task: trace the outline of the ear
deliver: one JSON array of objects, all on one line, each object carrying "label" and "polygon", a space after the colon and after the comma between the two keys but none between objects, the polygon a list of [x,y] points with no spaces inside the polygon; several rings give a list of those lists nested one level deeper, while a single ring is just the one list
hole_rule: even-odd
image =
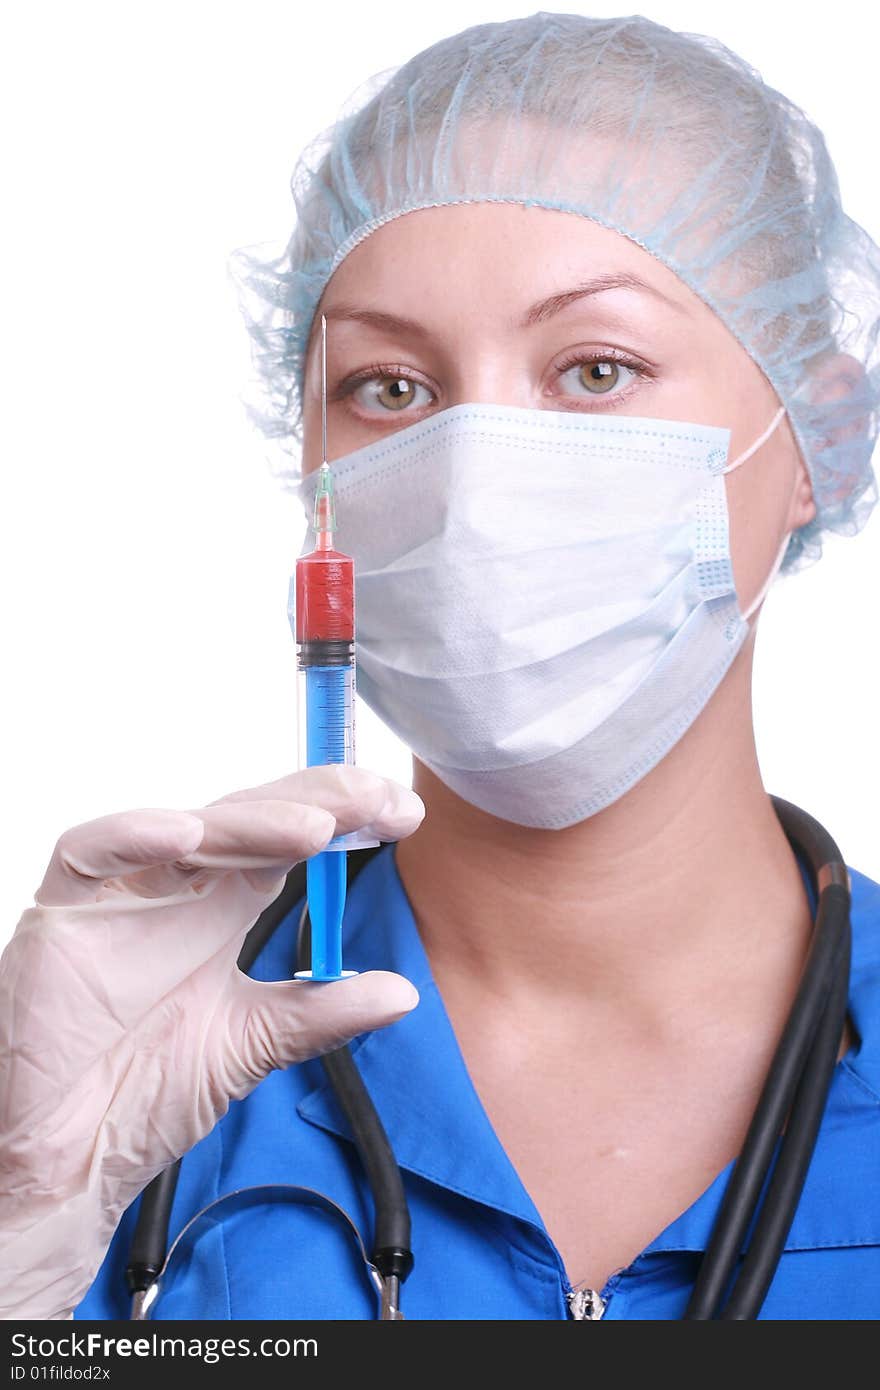
[{"label": "ear", "polygon": [[[870,407],[867,374],[861,361],[848,353],[834,352],[823,356],[811,365],[809,373],[809,403],[817,407],[836,401],[844,402],[837,413],[837,421],[833,410],[828,412],[829,424],[825,434],[818,442],[818,455],[813,462],[814,472],[822,476],[824,502],[843,502],[859,481],[862,471],[860,467],[861,451],[855,447],[849,451],[844,447],[848,440],[865,440],[870,426]],[[805,483],[814,507],[813,490],[801,459],[804,476],[796,490],[796,499],[802,495],[801,482]],[[827,470],[823,467],[823,453],[827,450],[836,450],[836,457],[828,459]],[[853,465],[848,468],[848,454]],[[815,413],[821,417],[821,409]]]}]

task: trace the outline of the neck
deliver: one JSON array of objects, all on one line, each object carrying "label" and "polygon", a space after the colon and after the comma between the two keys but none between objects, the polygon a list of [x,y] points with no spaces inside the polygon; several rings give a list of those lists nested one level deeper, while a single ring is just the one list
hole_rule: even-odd
[{"label": "neck", "polygon": [[751,718],[751,674],[755,633],[754,628],[717,691],[690,729],[657,767],[620,800],[599,813],[564,830],[534,830],[499,819],[464,802],[415,759],[413,785],[426,804],[427,815],[415,834],[395,846],[396,863],[435,976],[443,991],[490,993],[517,1008],[589,998],[653,1025],[681,1018],[683,1028],[704,1010],[708,1026],[719,1009],[738,1005],[776,1026],[790,1006],[809,943],[813,920],[799,868],[760,777]]}]

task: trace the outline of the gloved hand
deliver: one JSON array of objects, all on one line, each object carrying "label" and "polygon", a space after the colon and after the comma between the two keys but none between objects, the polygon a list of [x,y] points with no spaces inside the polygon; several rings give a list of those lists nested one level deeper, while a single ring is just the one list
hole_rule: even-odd
[{"label": "gloved hand", "polygon": [[73,828],[61,835],[42,884],[0,959],[0,1315],[6,1318],[68,1318],[91,1285],[124,1210],[155,1175],[209,1132],[233,1100],[246,1096],[269,1071],[332,1050],[363,1032],[393,1023],[418,1003],[417,990],[400,975],[377,970],[331,983],[257,982],[238,971],[236,961],[248,929],[279,894],[290,867],[320,851],[334,835],[369,825],[378,840],[391,841],[412,834],[423,818],[425,806],[413,791],[354,766],[330,765],[306,769],[261,787],[232,794],[194,812],[144,809],[111,814]]}]

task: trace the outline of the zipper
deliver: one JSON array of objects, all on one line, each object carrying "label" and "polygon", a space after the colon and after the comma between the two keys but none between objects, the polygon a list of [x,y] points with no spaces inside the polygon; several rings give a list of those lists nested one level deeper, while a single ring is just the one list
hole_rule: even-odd
[{"label": "zipper", "polygon": [[567,1291],[565,1296],[568,1302],[569,1314],[574,1320],[599,1320],[603,1317],[606,1307],[606,1303],[599,1292],[590,1288],[572,1288]]}]

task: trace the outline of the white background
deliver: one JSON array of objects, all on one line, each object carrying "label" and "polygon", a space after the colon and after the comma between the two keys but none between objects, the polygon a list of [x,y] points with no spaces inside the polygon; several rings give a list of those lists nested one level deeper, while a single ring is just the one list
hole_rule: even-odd
[{"label": "white background", "polygon": [[[251,374],[248,341],[225,266],[235,247],[289,237],[292,209],[288,180],[298,154],[363,80],[468,24],[533,12],[533,4],[465,3],[307,7],[292,0],[152,0],[140,3],[21,3],[5,13],[0,99],[4,137],[2,242],[3,690],[2,941],[32,898],[56,839],[66,827],[111,811],[138,806],[195,806],[295,768],[294,650],[286,619],[286,584],[304,529],[298,505],[270,476],[262,441],[247,421],[239,398]],[[757,651],[755,712],[761,762],[767,789],[800,803],[828,825],[851,865],[878,879],[877,597],[880,592],[880,525],[876,513],[858,539],[829,541],[819,566],[776,585],[765,605]],[[849,214],[880,241],[875,109],[877,26],[860,0],[814,5],[641,1],[638,12],[672,28],[714,34],[805,110],[825,133]],[[359,762],[410,783],[410,754],[359,704]],[[628,9],[596,1],[584,13],[616,15]]]}]

